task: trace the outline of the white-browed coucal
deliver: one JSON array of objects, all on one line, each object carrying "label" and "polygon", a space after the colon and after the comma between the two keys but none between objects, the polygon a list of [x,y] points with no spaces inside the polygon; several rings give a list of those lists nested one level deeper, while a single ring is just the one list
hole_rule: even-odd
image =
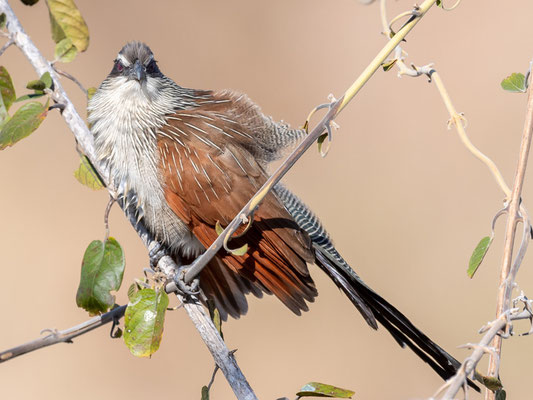
[{"label": "white-browed coucal", "polygon": [[[125,201],[133,204],[149,231],[181,262],[189,262],[199,255],[217,238],[216,223],[226,226],[268,178],[267,165],[280,157],[306,134],[303,130],[293,129],[268,117],[245,95],[229,91],[211,91],[182,88],[161,72],[150,49],[141,42],[130,42],[123,47],[114,62],[113,69],[88,103],[89,119],[99,160],[108,164],[114,184]],[[297,315],[308,310],[308,304],[318,295],[307,264],[317,264],[348,297],[372,328],[377,329],[378,322],[388,330],[399,344],[410,348],[445,380],[454,374],[460,363],[420,331],[398,310],[366,285],[338,253],[317,217],[294,194],[279,184],[264,200],[255,212],[252,225],[242,237],[232,240],[232,245],[249,244],[249,250],[243,257],[220,251],[200,274],[200,287],[207,297],[214,300],[223,317],[231,316],[237,318],[248,311],[246,295],[251,293],[259,297],[264,293],[273,294]]]}]

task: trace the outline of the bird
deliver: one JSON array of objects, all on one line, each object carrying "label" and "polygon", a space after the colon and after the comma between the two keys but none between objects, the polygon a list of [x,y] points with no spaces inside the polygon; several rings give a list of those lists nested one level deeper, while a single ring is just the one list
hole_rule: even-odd
[{"label": "bird", "polygon": [[[108,166],[111,182],[126,205],[133,207],[137,216],[161,245],[182,265],[190,263],[203,252],[217,237],[217,225],[227,225],[269,177],[269,165],[282,157],[306,136],[306,130],[292,128],[263,114],[260,108],[245,95],[231,90],[199,90],[182,87],[162,73],[151,49],[143,42],[133,41],[125,45],[114,60],[112,70],[88,102],[88,120],[93,136],[97,161]],[[248,312],[247,295],[272,294],[294,313],[300,315],[319,294],[309,271],[309,265],[316,264],[344,292],[372,329],[378,329],[378,323],[387,330],[400,346],[409,348],[445,380],[453,376],[462,364],[412,324],[407,317],[367,285],[336,250],[329,235],[318,218],[302,200],[281,184],[277,184],[254,212],[250,227],[240,236],[230,242],[238,246],[248,243],[248,251],[243,255],[226,252],[218,252],[200,274],[199,285],[206,298],[213,300],[223,319],[240,317]]]}]

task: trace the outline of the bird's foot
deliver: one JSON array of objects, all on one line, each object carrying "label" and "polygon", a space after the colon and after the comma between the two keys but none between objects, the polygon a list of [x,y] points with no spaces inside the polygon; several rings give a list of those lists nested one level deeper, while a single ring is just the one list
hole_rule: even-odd
[{"label": "bird's foot", "polygon": [[190,265],[180,266],[173,279],[180,293],[186,296],[194,296],[200,294],[199,283],[199,278],[195,277],[191,282],[186,282],[185,277],[190,268],[194,267],[194,262]]},{"label": "bird's foot", "polygon": [[149,250],[149,254],[150,268],[155,269],[160,259],[167,254],[165,247],[157,241],[153,241]]}]

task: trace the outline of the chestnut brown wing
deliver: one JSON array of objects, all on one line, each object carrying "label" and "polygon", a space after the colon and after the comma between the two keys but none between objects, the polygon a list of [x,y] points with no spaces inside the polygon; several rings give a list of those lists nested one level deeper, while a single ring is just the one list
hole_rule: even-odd
[{"label": "chestnut brown wing", "polygon": [[[161,173],[164,179],[165,196],[171,208],[188,226],[201,243],[207,248],[217,237],[215,226],[218,221],[223,227],[232,220],[267,178],[266,174],[250,154],[233,135],[227,124],[238,126],[236,122],[230,118],[225,118],[219,102],[217,114],[203,108],[182,111],[168,117],[167,124],[158,133],[158,143]],[[208,277],[200,282],[205,291],[218,299],[219,304],[226,304],[226,311],[232,315],[245,312],[242,301],[228,298],[232,293],[227,290],[246,292],[221,271],[219,262],[238,276],[258,288],[274,294],[290,309],[297,314],[308,309],[305,300],[312,302],[317,293],[305,263],[314,261],[308,236],[301,231],[275,195],[269,194],[254,214],[252,226],[243,236],[230,241],[230,247],[239,247],[245,243],[249,246],[248,253],[240,257],[222,251],[211,264],[217,265],[204,274]],[[245,127],[237,126],[244,133]]]}]

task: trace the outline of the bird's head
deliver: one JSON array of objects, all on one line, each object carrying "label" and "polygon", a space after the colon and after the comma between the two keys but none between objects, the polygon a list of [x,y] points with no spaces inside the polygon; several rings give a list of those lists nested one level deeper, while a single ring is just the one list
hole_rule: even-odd
[{"label": "bird's head", "polygon": [[150,48],[144,43],[134,41],[126,44],[120,51],[114,61],[114,65],[109,77],[121,77],[127,80],[134,80],[138,82],[142,85],[146,84],[147,80],[151,78],[161,78],[163,76],[157,65],[156,61]]}]

